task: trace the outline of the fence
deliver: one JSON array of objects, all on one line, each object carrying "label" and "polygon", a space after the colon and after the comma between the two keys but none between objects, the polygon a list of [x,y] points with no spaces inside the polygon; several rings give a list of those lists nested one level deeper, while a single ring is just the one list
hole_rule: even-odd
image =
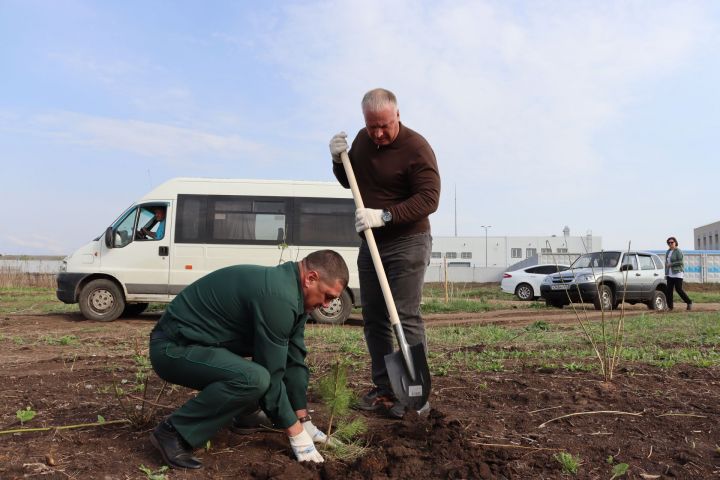
[{"label": "fence", "polygon": [[[712,251],[693,250],[689,251],[683,251],[684,257],[684,281],[692,283],[720,283],[720,251]],[[665,251],[654,251],[652,252],[658,254],[663,261],[665,260]]]},{"label": "fence", "polygon": [[[542,254],[527,259],[508,267],[472,267],[456,265],[446,266],[439,264],[432,264],[428,267],[425,277],[425,282],[475,282],[479,283],[492,282],[500,282],[505,271],[510,271],[538,264],[552,264],[569,265],[582,254],[576,253],[556,253],[554,254]],[[684,251],[684,281],[691,283],[720,283],[720,251]],[[650,253],[655,253],[664,261],[665,251],[654,251]]]},{"label": "fence", "polygon": [[62,257],[54,257],[46,256],[42,257],[18,256],[0,256],[0,287],[38,287],[55,288],[55,276],[58,272],[62,261]]}]

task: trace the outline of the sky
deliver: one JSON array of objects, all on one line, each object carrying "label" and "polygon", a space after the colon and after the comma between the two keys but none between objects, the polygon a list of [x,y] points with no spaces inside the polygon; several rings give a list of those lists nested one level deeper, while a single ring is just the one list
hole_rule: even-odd
[{"label": "sky", "polygon": [[186,1],[0,0],[0,254],[68,254],[100,234],[127,207],[158,184],[176,176],[334,181],[327,143],[335,132],[347,131],[351,139],[364,125],[359,102],[366,91],[380,86],[397,94],[402,123],[425,136],[435,151],[442,180],[440,207],[431,217],[433,236],[483,236],[489,224],[488,236],[560,236],[567,225],[572,235],[600,235],[604,248],[663,249],[667,236],[677,236],[681,248],[693,248],[693,228],[720,221],[717,197],[720,164],[717,160],[720,123],[720,1],[620,1],[344,0],[259,2],[238,0]]}]

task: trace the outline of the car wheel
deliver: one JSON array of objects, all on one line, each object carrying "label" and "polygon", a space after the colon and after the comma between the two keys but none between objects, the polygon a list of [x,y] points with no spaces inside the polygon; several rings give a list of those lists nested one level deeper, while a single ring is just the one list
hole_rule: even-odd
[{"label": "car wheel", "polygon": [[534,296],[534,292],[532,286],[526,283],[520,283],[516,288],[515,293],[518,298],[523,301],[528,301],[533,300]]},{"label": "car wheel", "polygon": [[106,279],[97,279],[91,281],[81,289],[79,305],[81,312],[86,319],[107,322],[115,320],[121,315],[125,308],[125,302],[122,291],[113,281]]},{"label": "car wheel", "polygon": [[598,289],[598,295],[595,300],[594,305],[596,310],[601,310],[608,311],[612,310],[614,303],[613,295],[612,291],[610,287],[606,285],[600,285]]},{"label": "car wheel", "polygon": [[343,290],[341,296],[331,302],[327,308],[323,307],[318,308],[311,312],[310,317],[318,323],[333,324],[339,325],[344,323],[349,316],[352,308],[352,301],[350,295],[347,290]]},{"label": "car wheel", "polygon": [[661,291],[655,290],[652,295],[651,299],[647,304],[648,308],[655,311],[663,311],[667,309],[667,303],[665,294]]},{"label": "car wheel", "polygon": [[147,303],[131,303],[126,305],[121,315],[123,317],[132,317],[137,316],[141,314],[148,308],[149,304]]}]

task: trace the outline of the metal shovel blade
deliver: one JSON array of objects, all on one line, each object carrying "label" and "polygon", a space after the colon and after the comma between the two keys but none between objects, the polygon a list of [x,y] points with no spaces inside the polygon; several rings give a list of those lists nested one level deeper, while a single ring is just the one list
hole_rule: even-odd
[{"label": "metal shovel blade", "polygon": [[431,387],[431,380],[423,344],[418,344],[409,347],[409,353],[412,359],[412,363],[414,368],[414,372],[409,372],[401,350],[384,356],[385,362],[392,389],[399,401],[408,408],[418,411],[424,406],[428,399]]}]

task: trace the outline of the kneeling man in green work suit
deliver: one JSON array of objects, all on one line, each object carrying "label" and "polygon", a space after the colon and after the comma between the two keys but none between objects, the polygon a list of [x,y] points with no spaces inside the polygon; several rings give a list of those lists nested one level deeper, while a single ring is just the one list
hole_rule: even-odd
[{"label": "kneeling man in green work suit", "polygon": [[314,443],[327,443],[328,437],[313,424],[307,412],[306,392],[309,380],[309,371],[305,363],[304,329],[308,313],[340,296],[348,282],[348,268],[341,256],[332,250],[321,250],[310,254],[299,262],[289,262],[273,267],[246,265],[231,266],[210,273],[185,288],[169,305],[151,334],[150,357],[155,372],[165,381],[198,390],[198,394],[160,423],[151,434],[151,441],[168,465],[178,468],[199,468],[203,465],[193,454],[193,449],[204,445],[218,430],[232,422],[237,426],[247,425],[247,418],[262,420],[284,430],[298,461],[324,462]]}]

